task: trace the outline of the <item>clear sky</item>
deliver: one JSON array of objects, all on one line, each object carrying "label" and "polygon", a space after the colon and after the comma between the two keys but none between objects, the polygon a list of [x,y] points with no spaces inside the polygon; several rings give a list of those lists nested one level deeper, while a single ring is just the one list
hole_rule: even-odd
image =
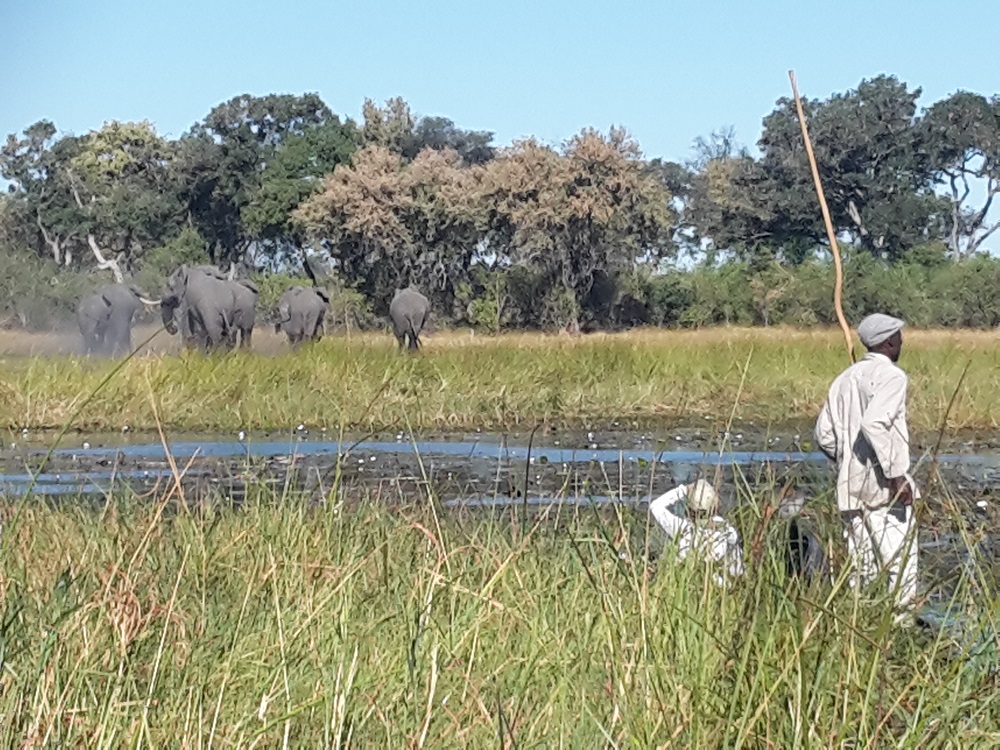
[{"label": "clear sky", "polygon": [[494,131],[500,145],[529,134],[556,144],[586,126],[626,125],[649,156],[685,159],[695,137],[732,124],[740,141],[751,146],[776,99],[790,93],[787,69],[795,68],[802,95],[823,98],[885,71],[924,89],[924,105],[960,89],[990,94],[1000,91],[995,33],[1000,26],[1000,2],[989,0],[844,0],[819,3],[806,0],[616,2],[521,0],[504,2],[398,2],[151,0],[6,0],[0,82],[0,134],[18,131],[41,118],[52,119],[60,130],[79,134],[98,127],[106,120],[150,119],[162,134],[179,136],[217,104],[237,94],[318,92],[335,112],[359,119],[363,98],[405,97],[416,114],[448,116],[462,127]]}]

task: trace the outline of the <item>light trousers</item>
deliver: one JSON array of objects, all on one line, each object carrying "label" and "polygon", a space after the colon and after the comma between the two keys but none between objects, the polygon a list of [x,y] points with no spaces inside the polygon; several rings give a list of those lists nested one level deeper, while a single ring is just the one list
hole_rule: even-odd
[{"label": "light trousers", "polygon": [[887,570],[889,591],[894,597],[897,608],[901,610],[909,608],[916,597],[917,591],[918,561],[917,532],[913,507],[894,503],[880,508],[842,512],[848,556],[852,569],[850,580],[851,586],[870,583],[883,570]]}]

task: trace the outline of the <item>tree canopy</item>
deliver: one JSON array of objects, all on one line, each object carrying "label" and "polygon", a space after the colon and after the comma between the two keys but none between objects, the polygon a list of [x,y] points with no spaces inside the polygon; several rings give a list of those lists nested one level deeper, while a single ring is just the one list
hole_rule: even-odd
[{"label": "tree canopy", "polygon": [[[502,146],[489,131],[462,128],[444,115],[417,115],[403,98],[363,102],[360,121],[337,115],[316,93],[237,96],[217,105],[178,139],[163,137],[150,122],[111,122],[83,135],[65,134],[44,118],[7,138],[0,152],[0,174],[9,185],[0,207],[0,253],[59,279],[98,271],[153,280],[179,262],[208,261],[248,273],[301,272],[304,255],[323,258],[337,284],[382,314],[395,289],[413,282],[424,289],[439,316],[458,324],[585,328],[650,323],[697,324],[734,318],[737,308],[764,324],[798,312],[783,296],[829,256],[794,102],[782,97],[764,117],[756,151],[741,145],[730,127],[696,139],[688,160],[647,159],[625,128],[584,129],[560,145],[529,138]],[[803,102],[832,218],[849,268],[916,269],[912,278],[989,278],[991,260],[980,257],[1000,230],[995,200],[1000,188],[1000,97],[960,91],[921,109],[921,90],[890,75],[878,75],[849,90]],[[679,259],[704,275],[678,275]],[[993,313],[980,310],[969,319],[989,321]]]}]

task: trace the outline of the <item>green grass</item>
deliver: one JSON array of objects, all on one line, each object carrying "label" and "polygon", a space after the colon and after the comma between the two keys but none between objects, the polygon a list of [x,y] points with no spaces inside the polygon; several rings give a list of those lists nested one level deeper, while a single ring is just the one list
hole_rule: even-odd
[{"label": "green grass", "polygon": [[[416,357],[402,356],[385,336],[328,338],[315,347],[291,354],[280,346],[274,354],[255,353],[212,357],[153,354],[132,359],[96,396],[74,423],[81,429],[151,428],[160,420],[167,428],[196,430],[285,429],[298,424],[359,429],[410,427],[421,430],[526,429],[542,421],[556,427],[603,426],[615,421],[638,427],[729,417],[746,369],[736,416],[774,426],[814,418],[831,380],[848,362],[839,332],[762,329],[716,329],[690,332],[650,331],[579,337],[520,334],[474,338],[457,334],[429,337],[424,351]],[[1000,352],[994,332],[915,332],[908,333],[902,363],[910,376],[910,423],[915,432],[937,430],[966,365],[970,367],[948,421],[949,429],[994,430],[1000,422]],[[9,429],[61,426],[113,367],[112,363],[51,356],[10,357],[0,363],[0,425]]]},{"label": "green grass", "polygon": [[[431,499],[406,508],[332,503],[311,508],[294,496],[277,497],[260,492],[239,509],[121,497],[103,508],[29,501],[4,534],[0,565],[3,747],[539,747],[987,747],[1000,743],[1000,695],[990,674],[947,641],[890,626],[886,598],[870,592],[862,599],[844,588],[803,590],[786,585],[777,549],[780,528],[763,521],[767,495],[750,500],[737,519],[749,549],[758,533],[769,542],[744,579],[728,590],[717,589],[701,566],[662,558],[655,578],[615,554],[619,540],[635,536],[629,514],[562,509],[535,517],[446,514]],[[995,605],[982,580],[961,580],[957,600],[975,598],[981,613]]]}]

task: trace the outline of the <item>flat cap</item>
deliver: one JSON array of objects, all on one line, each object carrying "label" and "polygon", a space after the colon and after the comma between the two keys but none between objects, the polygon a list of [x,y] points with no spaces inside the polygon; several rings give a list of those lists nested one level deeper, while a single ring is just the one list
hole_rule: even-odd
[{"label": "flat cap", "polygon": [[864,318],[857,327],[857,331],[862,342],[869,349],[883,343],[904,327],[904,321],[891,316],[879,313],[875,313]]}]

